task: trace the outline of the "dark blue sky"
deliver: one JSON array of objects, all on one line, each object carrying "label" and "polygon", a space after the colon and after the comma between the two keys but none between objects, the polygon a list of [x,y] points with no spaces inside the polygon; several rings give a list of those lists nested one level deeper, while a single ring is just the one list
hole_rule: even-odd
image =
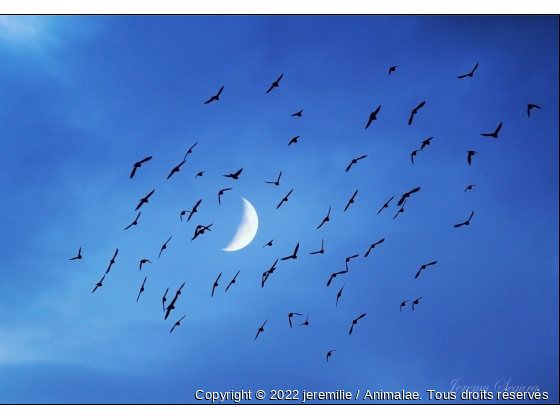
[{"label": "dark blue sky", "polygon": [[[487,386],[490,392],[508,379],[511,387],[535,387],[549,393],[548,403],[558,403],[559,344],[558,182],[558,17],[415,17],[411,16],[245,17],[9,17],[0,17],[0,280],[0,403],[195,403],[194,391],[286,390],[313,391],[416,391],[428,403],[426,390],[450,391],[456,378],[461,386]],[[222,252],[233,236],[243,211],[242,196],[252,203],[259,216],[259,229],[252,243],[237,252]],[[164,321],[161,299],[168,286],[170,300],[183,281],[185,285],[169,318]],[[263,288],[260,275],[277,259],[290,255],[299,242],[298,259],[279,262]],[[135,218],[137,201],[155,188],[155,193],[141,209],[138,225],[123,231]],[[117,247],[120,251],[101,288],[92,294]],[[178,214],[201,200],[191,222],[181,221]],[[419,186],[396,219],[399,196]],[[326,285],[331,273],[345,269],[345,258],[355,254],[347,272]],[[212,230],[191,242],[195,226],[212,224]],[[309,314],[309,326],[289,328],[287,313],[303,313],[292,318],[297,326]],[[180,172],[165,178],[197,141]],[[428,136],[434,139],[410,163],[410,155]],[[132,165],[147,156],[154,156],[129,179]],[[369,114],[381,105],[376,121],[365,131]],[[411,125],[407,124],[412,109],[425,100]],[[498,138],[480,136],[502,124]],[[203,104],[224,85],[219,101]],[[474,212],[470,226],[453,227]],[[237,181],[222,176],[244,168]],[[221,271],[223,276],[211,299],[212,284]],[[360,191],[346,213],[344,207],[356,189]],[[419,266],[437,260],[415,279]],[[352,158],[368,155],[346,172]],[[217,203],[217,193],[221,188],[232,188]],[[266,184],[283,171],[279,186]],[[331,206],[330,222],[317,229]],[[478,64],[473,77],[457,79]],[[371,243],[386,239],[364,258]],[[352,320],[367,313],[348,335]],[[226,286],[240,269],[236,283],[225,293]],[[264,93],[282,73],[279,87]],[[83,259],[69,262],[81,246]],[[255,333],[266,319],[267,325],[256,341]],[[467,165],[467,150],[479,152]],[[167,249],[157,258],[162,244],[171,236]],[[528,103],[540,105],[527,117]],[[323,239],[325,254],[308,255],[320,248]],[[153,261],[138,271],[139,259]],[[275,208],[291,188],[289,201]],[[145,291],[135,303],[145,275]],[[170,335],[175,320],[186,317]],[[336,293],[345,285],[336,308]],[[388,208],[375,214],[394,195]],[[327,364],[326,352],[336,349]],[[302,118],[290,117],[303,108]],[[412,312],[411,302],[422,297]]]}]

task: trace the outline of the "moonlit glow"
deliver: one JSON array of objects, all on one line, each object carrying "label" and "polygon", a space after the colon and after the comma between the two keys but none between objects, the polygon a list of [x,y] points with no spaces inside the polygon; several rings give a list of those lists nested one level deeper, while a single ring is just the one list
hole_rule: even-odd
[{"label": "moonlit glow", "polygon": [[253,240],[257,232],[258,226],[258,219],[256,211],[252,205],[246,199],[242,198],[244,205],[244,211],[242,219],[238,227],[235,235],[227,247],[223,248],[224,251],[236,251],[245,247]]}]

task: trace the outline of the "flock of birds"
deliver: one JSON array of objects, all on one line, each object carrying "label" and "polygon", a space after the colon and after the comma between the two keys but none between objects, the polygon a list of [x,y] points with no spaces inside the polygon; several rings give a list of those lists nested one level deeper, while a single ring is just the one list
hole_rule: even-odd
[{"label": "flock of birds", "polygon": [[[171,311],[175,309],[178,298],[185,283],[178,288],[170,303],[166,305],[169,286],[162,297],[162,305],[165,321],[170,315]],[[276,269],[277,262],[298,258],[299,241],[292,254],[276,260],[271,267],[262,273],[261,286],[262,288]],[[401,195],[397,203],[398,210],[393,219],[403,212],[405,205],[412,195],[420,191],[422,187],[417,187]],[[345,263],[345,269],[332,273],[326,284],[327,288],[337,276],[347,274],[349,269],[348,263],[360,254],[356,254],[346,258]],[[186,153],[182,161],[172,169],[167,177],[169,180],[184,165],[189,154],[193,153],[193,149],[198,143],[197,141]],[[190,210],[180,211],[180,221],[188,212],[187,223],[197,211],[203,199],[199,199]],[[102,279],[94,285],[92,293],[102,286],[103,281],[113,265],[119,252],[117,248]],[[199,236],[210,230],[212,224],[206,225],[197,225],[191,240],[195,240]],[[133,164],[133,168],[130,174],[131,180],[135,175],[138,169],[151,160],[153,156],[149,156]],[[426,147],[431,145],[432,136],[421,143],[420,148],[412,152],[410,156],[413,165],[415,156]],[[407,125],[411,125],[419,110],[427,103],[423,101],[412,110]],[[365,129],[369,128],[373,121],[377,120],[377,116],[381,108],[380,104],[369,116]],[[138,210],[147,203],[155,191],[155,188],[140,200],[134,211]],[[210,97],[204,104],[209,104],[220,99],[225,86],[222,86],[216,94]],[[481,136],[497,138],[502,127],[501,121],[494,132],[488,133],[481,133]],[[368,257],[371,251],[384,242],[385,237],[370,245],[363,257]],[[346,168],[346,173],[361,160],[366,159],[366,154],[352,160]],[[434,260],[421,266],[414,278],[418,278],[422,271],[438,263]],[[244,168],[240,168],[236,172],[223,175],[224,177],[238,180]],[[367,313],[363,313],[352,321],[349,331],[350,336],[359,320],[365,317]],[[454,225],[455,228],[469,226],[474,214],[474,209],[466,221]],[[279,87],[279,83],[283,79],[283,74],[271,84],[266,94]],[[329,222],[332,207],[329,207],[327,215],[317,227],[319,229]],[[221,272],[213,283],[211,294],[212,298],[223,274]],[[358,188],[347,202],[344,212],[353,204],[358,193]],[[287,315],[289,327],[293,327],[292,320],[293,316],[304,316],[300,313],[291,312]],[[457,77],[461,79],[473,76],[478,67],[478,62],[470,72]],[[479,153],[470,149],[467,153],[467,163],[471,165],[473,156]],[[542,108],[535,104],[527,104],[527,116],[531,117],[531,110]],[[279,209],[288,199],[293,190],[292,188],[288,193],[279,203],[275,209]],[[127,230],[137,224],[141,214],[139,210],[134,221],[123,229]],[[338,307],[338,303],[346,284],[343,284],[336,296],[335,307]],[[136,301],[138,301],[145,289],[146,277],[145,277],[138,293]],[[255,341],[263,331],[268,319],[256,330]],[[225,188],[217,192],[218,205],[224,193],[233,188]],[[377,215],[387,208],[395,196],[393,196],[378,210]],[[324,241],[322,240],[321,249],[308,253],[312,255],[324,254]],[[280,186],[281,171],[275,181],[265,181],[265,183]],[[179,325],[186,315],[175,322],[168,333],[172,333]],[[140,260],[139,266],[140,272],[144,264],[151,264],[150,260],[144,258]],[[161,247],[158,260],[172,238],[171,236]],[[224,290],[227,291],[235,283],[239,270]],[[77,255],[69,260],[82,260],[82,254],[81,246]],[[297,143],[299,136],[295,136],[288,142],[288,146]],[[309,314],[306,319],[297,326],[309,326]],[[418,297],[411,303],[412,311],[422,297]],[[399,312],[404,308],[409,300],[403,300],[399,306]],[[336,350],[329,350],[326,355],[327,362]],[[293,117],[302,117],[303,109],[291,115]],[[398,66],[390,66],[389,75],[395,72]],[[471,189],[476,185],[472,184],[465,187],[465,192]],[[273,246],[272,239],[262,247]],[[203,176],[204,171],[196,173],[195,178]]]}]

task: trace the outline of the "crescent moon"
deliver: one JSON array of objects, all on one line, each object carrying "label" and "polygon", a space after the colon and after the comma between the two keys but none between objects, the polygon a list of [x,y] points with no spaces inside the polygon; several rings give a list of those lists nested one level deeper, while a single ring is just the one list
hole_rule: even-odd
[{"label": "crescent moon", "polygon": [[258,219],[256,211],[249,201],[243,198],[242,198],[244,205],[244,210],[242,218],[235,235],[229,244],[222,250],[227,251],[237,251],[247,246],[254,238],[257,232],[258,226]]}]

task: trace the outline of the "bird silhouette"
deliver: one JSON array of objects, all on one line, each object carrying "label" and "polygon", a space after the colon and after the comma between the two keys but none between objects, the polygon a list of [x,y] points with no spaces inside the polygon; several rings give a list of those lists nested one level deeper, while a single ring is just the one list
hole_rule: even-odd
[{"label": "bird silhouette", "polygon": [[375,111],[371,112],[367,123],[365,127],[366,130],[374,120],[377,120],[377,115],[381,107],[381,105],[379,105],[377,109]]},{"label": "bird silhouette", "polygon": [[148,200],[155,191],[155,189],[154,189],[147,195],[143,198],[138,201],[140,201],[136,208],[135,207],[135,211],[139,209],[144,203],[148,203]]},{"label": "bird silhouette", "polygon": [[339,291],[337,295],[336,300],[335,307],[337,307],[338,301],[342,294],[342,292],[345,286],[345,283]]},{"label": "bird silhouette", "polygon": [[289,141],[289,142],[288,146],[294,143],[297,143],[299,137],[300,137],[299,135],[294,137]]},{"label": "bird silhouette", "polygon": [[200,204],[202,200],[203,199],[199,199],[195,205],[193,206],[191,211],[187,211],[190,213],[188,218],[187,221],[187,222],[190,221],[191,217],[193,216],[193,214],[197,212],[197,209]]},{"label": "bird silhouette", "polygon": [[319,254],[323,254],[324,252],[324,241],[322,238],[322,246],[320,250],[319,251],[311,252],[310,255]]},{"label": "bird silhouette", "polygon": [[410,301],[408,300],[404,300],[406,301],[401,302],[399,310],[400,312],[403,306],[404,307],[406,302]]},{"label": "bird silhouette", "polygon": [[170,236],[170,237],[162,246],[160,250],[160,252],[158,256],[158,260],[160,258],[162,251],[166,249],[167,247],[167,243],[171,240],[172,236]]},{"label": "bird silhouette", "polygon": [[219,100],[220,99],[219,96],[223,90],[224,88],[224,86],[222,86],[216,95],[212,96],[210,99],[205,102],[204,103],[204,104],[208,104],[213,101],[215,100]]},{"label": "bird silhouette", "polygon": [[199,235],[204,234],[204,233],[206,230],[211,231],[209,228],[213,225],[213,223],[207,226],[199,225],[195,228],[195,232],[191,241],[197,238]]},{"label": "bird silhouette", "polygon": [[502,122],[500,122],[500,123],[496,129],[493,133],[483,133],[480,135],[488,137],[498,138],[498,134],[502,127]]},{"label": "bird silhouette", "polygon": [[189,153],[190,154],[191,154],[193,149],[198,143],[199,142],[195,142],[188,150],[185,155],[183,161],[185,161]]},{"label": "bird silhouette", "polygon": [[309,315],[307,315],[305,322],[302,323],[297,326],[304,326],[302,325],[308,326],[309,324],[308,319]]},{"label": "bird silhouette", "polygon": [[233,190],[231,189],[233,188],[224,188],[226,189],[221,189],[218,193],[218,199],[220,206],[221,204],[221,198],[220,200],[221,194],[222,196],[225,191]]},{"label": "bird silhouette", "polygon": [[175,328],[175,327],[180,326],[180,321],[181,321],[187,316],[185,315],[176,322],[175,323],[171,329],[170,332],[171,334]]},{"label": "bird silhouette", "polygon": [[294,253],[290,256],[282,258],[281,259],[281,260],[296,259],[297,259],[297,254],[299,247],[299,242],[298,242],[295,248]]},{"label": "bird silhouette", "polygon": [[413,301],[412,306],[412,310],[414,310],[414,306],[418,304],[419,304],[419,300],[423,298],[421,297],[417,298],[417,299]]},{"label": "bird silhouette", "polygon": [[117,248],[114,254],[114,255],[110,261],[110,262],[105,274],[108,274],[110,270],[112,265],[115,263],[115,259],[117,255],[119,250]]},{"label": "bird silhouette", "polygon": [[457,77],[460,78],[458,79],[464,78],[468,76],[468,77],[472,77],[474,73],[478,66],[478,63],[476,63],[476,64],[470,73],[465,74]]},{"label": "bird silhouette", "polygon": [[410,126],[413,121],[414,116],[418,111],[418,110],[424,106],[426,102],[424,101],[417,106],[417,107],[412,110],[408,123]]},{"label": "bird silhouette", "polygon": [[229,177],[233,179],[237,180],[243,169],[244,168],[240,168],[236,173],[234,173],[227,175],[222,175],[225,177]]},{"label": "bird silhouette", "polygon": [[270,88],[266,91],[266,95],[267,94],[274,89],[274,88],[279,86],[279,83],[283,76],[283,74],[281,74],[277,80],[271,84]]},{"label": "bird silhouette", "polygon": [[71,260],[82,259],[81,250],[81,246],[79,249],[78,255],[75,257],[68,259]]},{"label": "bird silhouette", "polygon": [[468,154],[467,159],[469,165],[471,165],[471,157],[475,155],[476,154],[478,154],[478,152],[474,151],[470,150],[472,151],[467,151]]},{"label": "bird silhouette", "polygon": [[345,262],[346,266],[346,271],[348,271],[348,262],[350,262],[350,260],[359,256],[359,254],[356,254],[346,258]]},{"label": "bird silhouette", "polygon": [[352,324],[349,333],[349,335],[351,335],[353,331],[354,325],[356,325],[358,321],[366,315],[366,313],[364,313],[357,318],[352,321]]},{"label": "bird silhouette", "polygon": [[293,118],[294,116],[301,117],[302,115],[302,113],[303,109],[291,115]]},{"label": "bird silhouette", "polygon": [[240,270],[239,270],[234,277],[230,282],[226,288],[225,290],[227,293],[227,291],[230,287],[232,284],[236,283],[236,279],[238,275],[240,272]]},{"label": "bird silhouette", "polygon": [[332,356],[332,352],[337,351],[335,350],[331,350],[327,353],[326,358],[327,362],[329,361],[329,357]]},{"label": "bird silhouette", "polygon": [[175,306],[174,306],[177,300],[179,295],[181,294],[181,290],[183,287],[185,283],[183,283],[177,291],[173,299],[166,309],[166,313],[164,319],[166,320],[168,317],[171,311],[171,310],[175,309]]},{"label": "bird silhouette", "polygon": [[180,171],[180,167],[186,162],[186,159],[182,161],[182,162],[172,169],[170,173],[167,178],[168,179],[175,173]]},{"label": "bird silhouette", "polygon": [[331,276],[327,283],[327,287],[329,287],[333,279],[336,278],[337,275],[344,274],[348,272],[348,270],[343,270],[345,271],[341,271],[331,274]]},{"label": "bird silhouette", "polygon": [[139,269],[141,272],[142,266],[143,264],[147,263],[151,263],[152,262],[147,259],[141,259],[139,265]]},{"label": "bird silhouette", "polygon": [[397,218],[396,217],[401,213],[404,212],[405,208],[404,210],[404,206],[407,200],[406,197],[402,204],[400,208],[393,218],[393,220]]},{"label": "bird silhouette", "polygon": [[288,316],[289,324],[292,329],[292,325],[291,318],[295,315],[302,316],[302,314],[300,313],[289,313]]},{"label": "bird silhouette", "polygon": [[472,188],[472,187],[476,186],[475,184],[471,184],[466,187],[464,192],[468,191],[466,190],[471,190]]},{"label": "bird silhouette", "polygon": [[394,197],[393,195],[381,208],[377,213],[378,216],[384,208],[388,208],[389,203],[391,202]]},{"label": "bird silhouette", "polygon": [[124,228],[124,230],[126,230],[133,226],[137,225],[137,222],[141,214],[141,211],[140,211],[133,222],[131,224]]},{"label": "bird silhouette", "polygon": [[404,202],[405,200],[411,196],[411,194],[418,192],[421,188],[422,187],[418,187],[402,195],[397,204],[399,206],[401,206]]},{"label": "bird silhouette", "polygon": [[358,192],[358,189],[357,189],[350,200],[348,202],[344,210],[344,212],[347,210],[350,205],[354,203],[354,199]]},{"label": "bird silhouette", "polygon": [[170,287],[168,287],[165,292],[163,297],[162,298],[163,312],[165,313],[166,310],[165,303],[167,300],[166,296],[168,292],[169,288]]},{"label": "bird silhouette", "polygon": [[318,229],[322,227],[324,223],[328,222],[329,220],[330,222],[330,217],[331,207],[330,205],[327,216],[325,217],[321,223],[317,228]]},{"label": "bird silhouette", "polygon": [[431,144],[430,141],[434,138],[432,137],[429,138],[423,141],[422,142],[421,146],[420,151],[426,146]]},{"label": "bird silhouette", "polygon": [[199,172],[195,175],[195,179],[197,177],[202,177],[205,171],[201,171]]},{"label": "bird silhouette", "polygon": [[277,262],[278,262],[278,259],[276,259],[276,260],[269,270],[265,271],[262,276],[261,285],[261,287],[264,287],[265,282],[268,280],[269,275],[273,273],[275,271]]},{"label": "bird silhouette", "polygon": [[222,274],[223,273],[220,273],[215,281],[213,285],[211,296],[212,298],[213,296],[215,289],[218,285],[218,281],[220,278]]},{"label": "bird silhouette", "polygon": [[418,271],[415,276],[415,278],[418,278],[422,270],[426,269],[427,266],[435,265],[437,262],[438,261],[434,261],[426,264],[423,264]]},{"label": "bird silhouette", "polygon": [[97,289],[98,287],[102,287],[102,283],[105,277],[105,275],[103,275],[103,276],[99,282],[97,283],[96,284],[93,290],[92,291],[93,294]]},{"label": "bird silhouette", "polygon": [[351,163],[347,166],[346,171],[347,172],[348,172],[350,168],[360,160],[366,158],[367,156],[368,155],[364,155],[358,158],[352,159]]},{"label": "bird silhouette", "polygon": [[263,246],[263,248],[267,246],[272,246],[273,244],[273,239],[271,240]]},{"label": "bird silhouette", "polygon": [[470,216],[467,221],[459,224],[454,225],[455,228],[462,227],[460,226],[467,225],[467,227],[470,223],[470,219],[471,220],[474,214],[474,210],[473,210]]},{"label": "bird silhouette", "polygon": [[144,286],[147,279],[147,278],[146,276],[139,291],[138,296],[136,301],[137,303],[141,294],[145,289]]},{"label": "bird silhouette", "polygon": [[142,164],[152,159],[152,156],[150,156],[146,158],[137,162],[133,165],[133,167],[132,171],[130,175],[130,179],[132,179],[133,178],[135,174],[137,169],[140,168]]},{"label": "bird silhouette", "polygon": [[390,76],[392,72],[396,71],[396,68],[400,66],[391,66],[389,69],[389,74]]},{"label": "bird silhouette", "polygon": [[541,107],[535,104],[528,104],[527,107],[527,114],[529,118],[530,116],[530,110],[534,108],[541,109]]},{"label": "bird silhouette", "polygon": [[364,257],[367,257],[372,249],[374,249],[376,245],[380,244],[384,242],[385,238],[382,238],[382,239],[371,245],[367,252],[365,253]]},{"label": "bird silhouette", "polygon": [[276,181],[265,181],[265,183],[274,184],[274,185],[279,186],[279,182],[282,174],[282,171],[280,171],[280,173]]},{"label": "bird silhouette", "polygon": [[414,164],[414,156],[418,155],[417,154],[417,152],[421,151],[419,150],[415,150],[411,153],[410,157],[411,157],[412,164]]},{"label": "bird silhouette", "polygon": [[291,189],[289,193],[285,196],[277,206],[276,209],[278,209],[283,203],[288,201],[288,198],[291,193],[292,193],[293,189]]},{"label": "bird silhouette", "polygon": [[255,341],[257,339],[260,333],[264,331],[264,327],[267,322],[267,320],[265,320],[265,321],[259,329],[258,327],[257,333],[255,337]]}]

